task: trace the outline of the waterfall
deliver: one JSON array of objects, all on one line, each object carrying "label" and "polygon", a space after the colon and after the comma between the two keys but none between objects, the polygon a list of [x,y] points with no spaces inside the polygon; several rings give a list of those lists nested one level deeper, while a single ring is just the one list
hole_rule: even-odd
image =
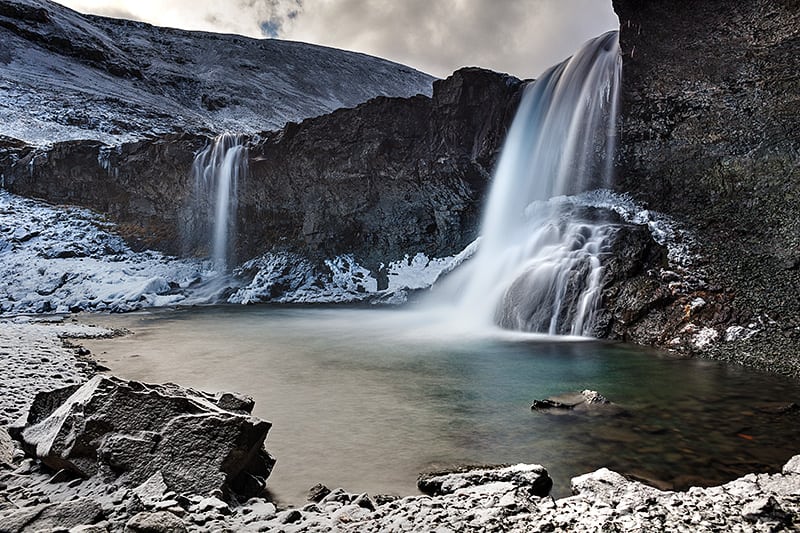
[{"label": "waterfall", "polygon": [[576,209],[565,197],[591,189],[611,186],[621,63],[617,33],[613,31],[591,40],[571,58],[549,70],[527,88],[506,139],[495,173],[482,225],[479,251],[468,265],[468,278],[459,287],[458,320],[464,325],[496,324],[508,329],[555,334],[590,335],[601,289],[601,258],[614,231],[613,225],[602,222],[591,209]]},{"label": "waterfall", "polygon": [[195,192],[195,205],[199,212],[194,215],[206,218],[199,226],[211,230],[205,239],[215,268],[221,271],[227,271],[234,247],[233,243],[235,232],[235,220],[237,208],[237,190],[241,179],[247,174],[247,149],[244,144],[245,136],[225,133],[219,136],[208,146],[196,155],[193,166],[193,172]]}]

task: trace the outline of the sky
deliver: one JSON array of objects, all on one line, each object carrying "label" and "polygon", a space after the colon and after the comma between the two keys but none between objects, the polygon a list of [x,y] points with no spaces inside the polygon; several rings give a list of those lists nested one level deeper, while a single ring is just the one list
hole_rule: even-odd
[{"label": "sky", "polygon": [[155,25],[187,29],[239,34],[257,38],[277,38],[301,41],[361,52],[402,63],[438,77],[445,77],[461,66],[479,66],[525,78],[534,78],[547,68],[571,55],[585,41],[619,25],[610,0],[225,0],[57,0],[62,4],[81,12],[144,21]]}]

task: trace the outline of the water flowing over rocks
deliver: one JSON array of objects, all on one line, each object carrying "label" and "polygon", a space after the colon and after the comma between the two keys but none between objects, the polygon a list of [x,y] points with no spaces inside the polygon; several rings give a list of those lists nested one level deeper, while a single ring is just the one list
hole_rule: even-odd
[{"label": "water flowing over rocks", "polygon": [[[721,0],[693,4],[680,1],[613,0],[620,22],[620,39],[623,53],[622,116],[617,166],[618,186],[652,209],[666,213],[694,234],[694,261],[671,311],[654,313],[652,326],[667,323],[662,340],[648,338],[647,331],[633,331],[630,340],[670,345],[793,375],[800,376],[800,272],[796,267],[800,251],[800,133],[800,11],[796,2],[755,0],[734,3]],[[744,328],[751,332],[746,338],[726,334],[730,328]],[[691,305],[698,297],[707,302],[701,310]],[[681,320],[679,306],[692,317]]]}]

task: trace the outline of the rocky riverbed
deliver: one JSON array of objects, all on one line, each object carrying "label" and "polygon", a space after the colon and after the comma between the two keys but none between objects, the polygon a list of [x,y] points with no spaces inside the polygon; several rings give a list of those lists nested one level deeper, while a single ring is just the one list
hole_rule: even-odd
[{"label": "rocky riverbed", "polygon": [[[552,482],[543,466],[518,465],[427,477],[421,487],[430,494],[389,497],[316,486],[309,494],[309,504],[295,508],[282,508],[269,501],[266,493],[251,498],[212,488],[174,490],[174,479],[160,470],[146,479],[131,481],[131,475],[78,477],[67,469],[55,470],[25,453],[5,432],[12,418],[27,411],[38,392],[66,386],[76,388],[97,372],[93,365],[77,356],[77,346],[64,338],[114,334],[109,330],[62,322],[17,318],[0,321],[0,349],[4,354],[4,365],[0,368],[2,428],[0,438],[0,531],[406,531],[588,531],[611,530],[638,531],[794,531],[800,523],[800,455],[791,459],[778,474],[751,474],[717,487],[693,488],[685,492],[662,491],[603,469],[572,479],[573,496],[556,500],[546,495]],[[217,405],[236,408],[244,406],[228,397]],[[196,458],[190,469],[208,467],[204,458]],[[42,394],[36,411],[41,415]]]}]

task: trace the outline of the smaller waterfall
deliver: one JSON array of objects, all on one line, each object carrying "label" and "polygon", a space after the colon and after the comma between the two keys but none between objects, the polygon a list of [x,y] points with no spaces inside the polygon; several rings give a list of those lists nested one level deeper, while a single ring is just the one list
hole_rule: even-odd
[{"label": "smaller waterfall", "polygon": [[621,67],[617,32],[610,32],[590,41],[571,58],[547,71],[527,89],[506,140],[495,173],[482,225],[479,251],[466,267],[467,281],[460,283],[457,319],[462,326],[478,327],[492,323],[508,329],[554,334],[590,335],[600,292],[601,256],[615,228],[599,219],[592,210],[575,208],[564,196],[610,185]]},{"label": "smaller waterfall", "polygon": [[225,133],[217,137],[214,142],[198,153],[195,158],[193,169],[196,205],[203,206],[194,216],[206,217],[200,227],[208,228],[210,234],[207,238],[208,249],[215,268],[223,272],[228,270],[234,246],[234,238],[236,227],[235,220],[237,208],[237,192],[240,180],[245,177],[247,170],[247,150],[244,136]]}]

